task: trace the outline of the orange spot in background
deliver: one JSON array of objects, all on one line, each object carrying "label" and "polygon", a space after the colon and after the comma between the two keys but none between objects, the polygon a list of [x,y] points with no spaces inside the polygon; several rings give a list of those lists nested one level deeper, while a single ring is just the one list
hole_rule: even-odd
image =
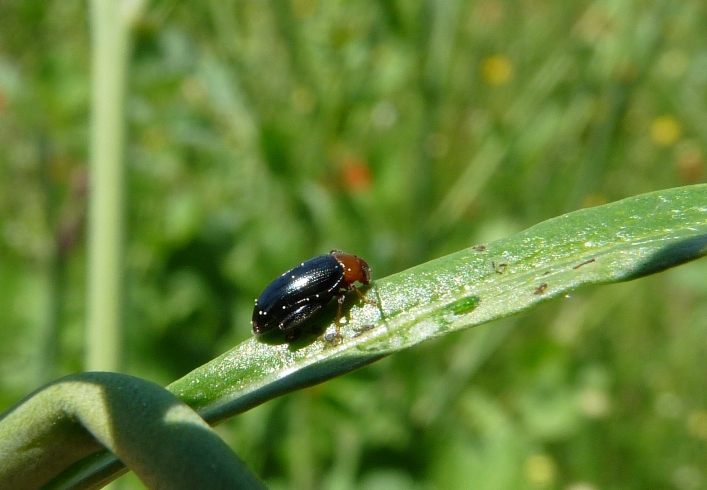
[{"label": "orange spot in background", "polygon": [[364,162],[358,159],[352,158],[345,159],[341,168],[342,179],[347,189],[352,192],[362,192],[368,190],[372,184],[372,174],[368,165]]},{"label": "orange spot in background", "polygon": [[700,145],[693,141],[688,140],[679,143],[676,147],[676,155],[674,163],[678,174],[682,180],[691,183],[700,182],[707,168],[707,162],[704,157]]}]

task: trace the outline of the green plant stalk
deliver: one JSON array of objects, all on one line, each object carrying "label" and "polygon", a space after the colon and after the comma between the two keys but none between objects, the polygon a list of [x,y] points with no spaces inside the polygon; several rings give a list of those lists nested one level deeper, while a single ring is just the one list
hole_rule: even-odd
[{"label": "green plant stalk", "polygon": [[124,103],[128,54],[128,26],[120,10],[121,2],[117,0],[91,0],[90,5],[90,21],[92,37],[92,106],[90,183],[88,225],[88,284],[86,349],[85,366],[86,370],[118,371],[121,352],[120,314],[123,295],[122,287],[123,235],[123,202],[124,184],[123,157],[124,135]]},{"label": "green plant stalk", "polygon": [[[583,285],[626,281],[654,273],[707,255],[707,185],[697,185],[646,194],[598,207],[580,210],[546,221],[509,238],[473,247],[373,282],[365,294],[379,303],[377,307],[367,304],[354,305],[347,313],[348,323],[342,330],[343,339],[339,344],[308,335],[292,346],[277,336],[252,338],[173,383],[167,388],[213,425],[279,395],[329,379],[426,340],[514,314],[555,297],[565,295]],[[57,478],[49,488],[98,488],[98,484],[124,471],[122,463],[106,451],[79,462]]]}]

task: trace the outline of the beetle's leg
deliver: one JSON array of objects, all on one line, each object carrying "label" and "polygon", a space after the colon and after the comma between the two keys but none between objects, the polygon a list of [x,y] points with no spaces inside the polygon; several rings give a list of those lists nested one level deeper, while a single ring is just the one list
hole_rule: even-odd
[{"label": "beetle's leg", "polygon": [[[325,340],[331,341],[336,339],[340,340],[343,338],[340,333],[343,303],[345,302],[346,298],[346,294],[347,290],[342,290],[337,297],[337,311],[335,319],[335,334],[329,336],[332,338],[325,338]],[[376,306],[379,304],[375,301],[367,298],[352,284],[349,288],[354,290],[360,299],[366,303]]]},{"label": "beetle's leg", "polygon": [[360,300],[366,303],[377,307],[378,305],[377,301],[366,298],[354,285],[351,285],[351,288],[355,291],[358,296]]},{"label": "beetle's leg", "polygon": [[[346,292],[349,290],[342,290],[337,297],[337,309],[336,322],[337,328],[340,326],[342,314],[341,315],[342,306],[346,298]],[[374,306],[378,306],[378,303],[365,297],[354,285],[350,285],[349,289],[353,289],[361,301]]]},{"label": "beetle's leg", "polygon": [[341,312],[343,303],[345,300],[345,292],[341,292],[337,297],[337,311],[335,320],[334,325],[334,330],[332,333],[329,329],[323,334],[323,339],[330,344],[339,343],[343,341],[343,337],[340,332],[341,322]]},{"label": "beetle's leg", "polygon": [[345,300],[345,291],[344,293],[340,293],[337,297],[337,311],[335,323],[338,331],[339,328],[341,323],[341,314],[342,306]]}]

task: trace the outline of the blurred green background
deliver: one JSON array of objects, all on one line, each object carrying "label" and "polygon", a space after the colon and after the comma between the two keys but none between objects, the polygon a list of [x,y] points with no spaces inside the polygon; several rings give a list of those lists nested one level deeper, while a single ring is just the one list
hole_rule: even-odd
[{"label": "blurred green background", "polygon": [[[205,0],[133,2],[126,2],[132,25],[132,50],[127,91],[127,219],[124,371],[165,385],[250,336],[252,301],[275,276],[299,261],[338,248],[363,256],[378,278],[456,250],[512,234],[538,222],[569,211],[658,189],[706,181],[707,171],[707,5],[703,1],[417,0]],[[707,487],[707,266],[704,260],[635,282],[585,290],[514,317],[422,345],[330,382],[274,400],[218,427],[219,433],[269,486],[276,489],[702,489]],[[90,37],[86,2],[73,0],[0,0],[0,411],[46,381],[82,369],[86,284],[85,228],[90,97]],[[125,485],[141,488],[132,475]]]}]

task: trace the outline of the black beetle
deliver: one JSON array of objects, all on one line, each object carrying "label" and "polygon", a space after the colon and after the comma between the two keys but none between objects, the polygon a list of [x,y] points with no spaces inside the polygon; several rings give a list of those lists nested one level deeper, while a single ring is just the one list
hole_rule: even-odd
[{"label": "black beetle", "polygon": [[252,318],[252,329],[254,334],[260,334],[276,329],[289,332],[289,336],[294,334],[297,328],[315,315],[335,296],[339,300],[336,320],[337,328],[341,318],[341,307],[344,301],[346,292],[352,289],[356,291],[360,298],[370,303],[375,303],[364,298],[354,285],[356,281],[367,285],[370,280],[370,268],[364,260],[355,255],[345,253],[339,250],[333,250],[328,254],[315,257],[304,262],[284,273],[267,286],[256,300]]}]

